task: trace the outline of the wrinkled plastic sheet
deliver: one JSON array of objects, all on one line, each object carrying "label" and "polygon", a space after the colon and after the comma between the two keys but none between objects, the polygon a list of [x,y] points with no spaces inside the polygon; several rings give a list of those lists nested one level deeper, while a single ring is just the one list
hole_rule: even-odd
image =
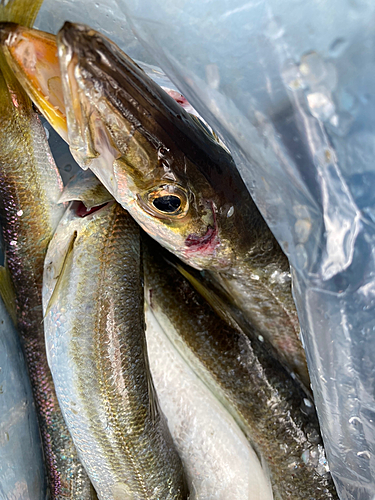
[{"label": "wrinkled plastic sheet", "polygon": [[[289,258],[293,269],[295,295],[314,393],[331,470],[342,500],[367,500],[375,498],[375,400],[375,260],[374,256],[375,224],[375,90],[374,81],[375,3],[370,0],[339,0],[308,2],[300,0],[189,0],[109,0],[95,4],[83,0],[74,2],[46,0],[37,21],[38,28],[56,32],[65,19],[87,23],[111,37],[133,58],[162,68],[188,100],[215,129],[230,149],[247,186],[261,211]],[[142,44],[134,37],[131,26]]]}]

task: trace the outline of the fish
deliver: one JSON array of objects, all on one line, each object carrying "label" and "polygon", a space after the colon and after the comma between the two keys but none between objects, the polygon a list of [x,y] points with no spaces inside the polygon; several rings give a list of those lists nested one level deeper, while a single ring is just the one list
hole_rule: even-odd
[{"label": "fish", "polygon": [[[12,313],[15,317],[30,377],[42,440],[47,476],[48,496],[53,499],[65,499],[86,500],[96,497],[78,456],[59,407],[46,357],[44,337],[42,303],[42,284],[44,261],[48,244],[65,209],[64,205],[56,205],[62,190],[62,182],[49,148],[44,129],[28,98],[7,64],[3,53],[0,49],[0,220],[4,239],[6,266],[1,269],[0,287],[8,305],[16,304]],[[0,21],[17,21],[29,26],[33,24],[41,2],[37,1],[15,0],[0,5]]]},{"label": "fish", "polygon": [[143,229],[182,260],[195,268],[207,270],[228,292],[237,306],[244,312],[252,325],[277,348],[281,360],[309,386],[309,380],[303,348],[299,338],[299,323],[292,295],[289,262],[252,199],[230,155],[196,118],[187,113],[114,44],[102,35],[85,26],[65,23],[58,35],[57,42],[68,128],[68,141],[78,163],[94,172],[119,203],[128,210]]},{"label": "fish", "polygon": [[57,52],[56,35],[34,29],[20,24],[9,22],[0,23],[1,45],[8,64],[28,95],[40,112],[53,127],[60,136],[66,141],[68,135],[64,99],[61,81],[61,76]]},{"label": "fish", "polygon": [[146,334],[150,367],[162,410],[166,416],[171,433],[184,466],[191,494],[190,500],[272,500],[273,496],[267,472],[263,469],[257,456],[243,432],[227,410],[180,355],[169,339],[167,334],[159,324],[149,304],[147,294],[145,295],[145,306]]},{"label": "fish", "polygon": [[269,473],[274,497],[278,500],[290,499],[299,500],[310,498],[325,500],[338,498],[332,478],[329,472],[314,405],[299,385],[279,363],[270,357],[262,342],[251,341],[239,328],[230,327],[211,307],[180,272],[168,263],[168,255],[148,236],[144,244],[145,293],[150,309],[175,348],[223,406],[227,409],[249,440]]},{"label": "fish", "polygon": [[188,490],[181,461],[177,453],[164,416],[160,409],[149,368],[144,328],[144,300],[142,282],[142,266],[139,227],[120,205],[113,201],[87,210],[83,202],[73,202],[60,222],[49,246],[45,263],[43,290],[43,300],[47,355],[62,412],[82,461],[100,500],[187,500]]},{"label": "fish", "polygon": [[[305,355],[299,335],[300,329],[292,294],[289,262],[252,199],[228,151],[201,121],[188,113],[146,75],[144,71],[106,37],[86,26],[65,23],[57,38],[57,48],[50,49],[60,63],[61,73],[49,72],[43,83],[44,70],[37,70],[43,63],[39,57],[44,35],[8,27],[8,37],[4,35],[3,48],[9,63],[31,97],[35,99],[53,125],[54,120],[43,100],[52,101],[54,96],[46,95],[50,80],[61,82],[67,131],[67,139],[73,156],[83,169],[90,168],[115,198],[151,236],[186,263],[209,274],[211,280],[226,291],[228,300],[241,311],[251,326],[247,329],[250,335],[254,327],[274,349],[274,354],[308,389],[310,385]],[[51,46],[51,36],[45,44]],[[35,85],[36,73],[40,81]]]},{"label": "fish", "polygon": [[0,298],[0,495],[2,499],[27,500],[47,500],[47,488],[42,448],[36,412],[26,366],[17,332],[2,300]]}]

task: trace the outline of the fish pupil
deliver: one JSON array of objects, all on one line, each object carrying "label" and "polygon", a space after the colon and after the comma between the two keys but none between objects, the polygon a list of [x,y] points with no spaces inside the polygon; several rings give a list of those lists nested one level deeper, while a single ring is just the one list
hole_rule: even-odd
[{"label": "fish pupil", "polygon": [[167,213],[172,213],[179,209],[181,205],[181,201],[179,197],[174,195],[166,195],[161,197],[153,199],[153,205],[160,211]]}]

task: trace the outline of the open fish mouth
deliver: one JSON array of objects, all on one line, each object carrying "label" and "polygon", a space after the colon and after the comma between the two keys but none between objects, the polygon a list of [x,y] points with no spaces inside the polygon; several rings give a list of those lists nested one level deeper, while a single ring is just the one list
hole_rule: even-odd
[{"label": "open fish mouth", "polygon": [[8,63],[18,79],[32,100],[44,116],[52,125],[63,139],[67,141],[67,128],[64,99],[62,90],[60,69],[55,39],[54,35],[11,23],[0,23],[0,37],[2,48]]}]

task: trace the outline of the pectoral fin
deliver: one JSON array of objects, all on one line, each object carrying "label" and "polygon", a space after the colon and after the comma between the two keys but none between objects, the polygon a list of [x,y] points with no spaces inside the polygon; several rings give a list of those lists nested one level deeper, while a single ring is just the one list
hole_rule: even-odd
[{"label": "pectoral fin", "polygon": [[201,296],[205,299],[221,318],[234,327],[237,326],[235,322],[231,316],[227,312],[227,305],[225,301],[220,297],[219,293],[212,290],[196,277],[181,263],[177,263],[173,262],[172,264],[190,283]]},{"label": "pectoral fin", "polygon": [[69,258],[72,253],[73,249],[77,236],[77,231],[75,231],[70,241],[62,263],[61,268],[58,275],[55,277],[56,281],[55,286],[52,293],[47,306],[43,319],[44,320],[50,311],[52,307],[56,300],[57,293],[61,285],[64,272],[65,268],[66,269]]},{"label": "pectoral fin", "polygon": [[113,198],[96,176],[89,170],[81,170],[72,178],[64,189],[59,200],[59,203],[71,201],[82,201],[86,208],[88,209],[105,204],[113,200]]}]

